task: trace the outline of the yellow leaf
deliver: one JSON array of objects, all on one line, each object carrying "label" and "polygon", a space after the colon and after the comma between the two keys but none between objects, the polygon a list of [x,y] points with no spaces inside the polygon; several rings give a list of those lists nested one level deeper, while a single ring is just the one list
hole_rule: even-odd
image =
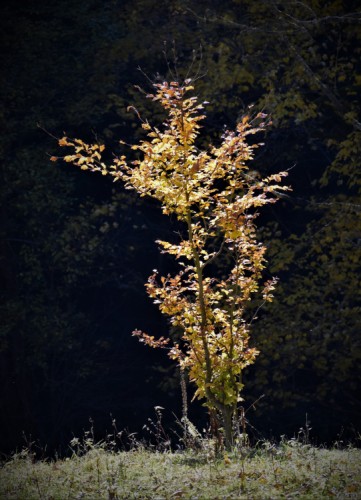
[{"label": "yellow leaf", "polygon": [[58,141],[58,143],[60,146],[65,146],[70,145],[66,137],[64,137],[62,138]]}]

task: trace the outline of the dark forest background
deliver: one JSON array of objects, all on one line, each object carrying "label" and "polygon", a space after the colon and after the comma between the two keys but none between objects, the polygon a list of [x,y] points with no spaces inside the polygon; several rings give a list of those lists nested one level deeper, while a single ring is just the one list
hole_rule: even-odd
[{"label": "dark forest background", "polygon": [[[294,191],[260,216],[260,238],[268,245],[269,273],[281,278],[274,302],[262,311],[253,329],[253,342],[262,353],[245,375],[245,408],[264,394],[255,409],[247,413],[255,437],[297,434],[307,418],[311,423],[311,436],[319,443],[359,438],[361,409],[360,359],[361,149],[361,11],[359,2],[350,0],[213,0],[98,0],[12,1],[1,8],[0,261],[0,423],[1,451],[8,452],[24,444],[24,435],[51,450],[65,450],[71,438],[89,428],[89,417],[102,438],[116,417],[118,427],[139,433],[156,405],[163,405],[166,424],[174,421],[173,411],[181,417],[181,395],[177,371],[164,354],[144,347],[130,335],[136,327],[154,335],[168,335],[168,324],[145,294],[144,283],[154,267],[166,274],[173,266],[158,250],[154,241],[175,230],[153,202],[141,199],[99,175],[81,173],[71,166],[51,163],[50,156],[60,154],[54,135],[104,141],[108,150],[120,151],[119,138],[131,143],[140,138],[139,124],[126,106],[133,105],[152,122],[161,120],[159,109],[146,102],[133,85],[149,88],[148,76],[152,81],[171,79],[168,63],[181,74],[199,75],[195,90],[201,99],[209,101],[204,139],[216,142],[225,126],[232,128],[250,105],[272,116],[273,126],[269,128],[251,168],[263,175],[286,169]],[[201,429],[206,423],[205,409],[194,404],[190,417]]]}]

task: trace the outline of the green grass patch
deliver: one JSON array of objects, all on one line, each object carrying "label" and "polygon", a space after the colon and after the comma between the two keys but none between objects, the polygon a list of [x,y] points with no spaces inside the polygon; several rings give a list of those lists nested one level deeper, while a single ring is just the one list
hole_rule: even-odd
[{"label": "green grass patch", "polygon": [[107,450],[103,445],[91,445],[88,449],[69,458],[50,461],[36,461],[31,453],[24,451],[3,462],[0,471],[0,499],[26,500],[39,499],[44,500],[87,499],[91,500],[142,499],[260,499],[291,498],[308,499],[336,498],[343,499],[361,497],[361,450],[352,447],[343,450],[317,448],[291,440],[276,446],[266,442],[254,448],[246,448],[216,457],[211,442],[204,444],[200,451],[161,452],[151,451],[141,446],[133,450],[117,452]]}]

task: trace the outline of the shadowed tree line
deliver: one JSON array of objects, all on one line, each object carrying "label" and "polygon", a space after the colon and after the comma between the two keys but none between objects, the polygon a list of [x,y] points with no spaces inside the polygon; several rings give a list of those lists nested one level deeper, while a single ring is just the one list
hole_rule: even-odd
[{"label": "shadowed tree line", "polygon": [[306,412],[314,425],[313,433],[323,440],[335,440],[343,427],[350,436],[360,420],[360,343],[358,333],[360,306],[360,183],[361,119],[359,114],[361,14],[358,2],[284,1],[172,1],[160,4],[152,0],[126,2],[91,0],[85,3],[64,0],[53,5],[42,1],[5,5],[2,26],[1,122],[0,265],[1,296],[0,357],[1,364],[0,415],[4,451],[22,444],[21,431],[53,446],[67,443],[68,437],[86,427],[91,416],[102,430],[111,426],[110,412],[117,418],[118,426],[141,427],[156,403],[178,411],[180,404],[177,374],[159,353],[147,352],[129,335],[136,328],[163,335],[170,328],[148,300],[143,285],[153,268],[167,273],[171,265],[165,257],[160,257],[154,241],[172,231],[153,203],[141,201],[100,176],[89,176],[48,161],[50,155],[57,154],[56,141],[46,133],[101,139],[112,150],[120,152],[119,138],[131,143],[139,136],[139,125],[127,108],[131,104],[154,122],[161,119],[133,86],[150,87],[144,73],[158,82],[172,77],[169,71],[200,76],[196,87],[201,99],[208,99],[206,126],[214,142],[224,127],[233,127],[250,105],[255,117],[259,111],[271,115],[273,122],[264,139],[265,146],[256,152],[254,176],[288,170],[293,191],[261,218],[261,238],[269,248],[270,273],[281,278],[274,302],[261,311],[252,336],[261,353],[245,379],[246,406],[265,394],[249,419],[261,432],[292,433],[304,423]]}]

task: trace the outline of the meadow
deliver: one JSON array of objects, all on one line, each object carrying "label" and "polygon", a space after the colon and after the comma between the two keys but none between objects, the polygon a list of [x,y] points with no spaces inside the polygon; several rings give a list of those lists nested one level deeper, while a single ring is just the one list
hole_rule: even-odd
[{"label": "meadow", "polygon": [[315,447],[296,438],[288,440],[284,438],[277,444],[266,441],[261,441],[252,446],[243,443],[231,452],[216,450],[214,441],[207,439],[200,440],[187,449],[170,450],[167,442],[163,442],[163,448],[147,446],[134,439],[131,448],[126,451],[112,449],[113,442],[95,442],[90,433],[82,440],[74,438],[71,443],[72,455],[65,458],[39,459],[27,448],[1,462],[0,477],[0,500],[68,500],[85,499],[89,500],[172,499],[263,499],[293,498],[302,499],[320,499],[324,498],[355,499],[361,498],[361,450],[352,446],[327,448]]}]

